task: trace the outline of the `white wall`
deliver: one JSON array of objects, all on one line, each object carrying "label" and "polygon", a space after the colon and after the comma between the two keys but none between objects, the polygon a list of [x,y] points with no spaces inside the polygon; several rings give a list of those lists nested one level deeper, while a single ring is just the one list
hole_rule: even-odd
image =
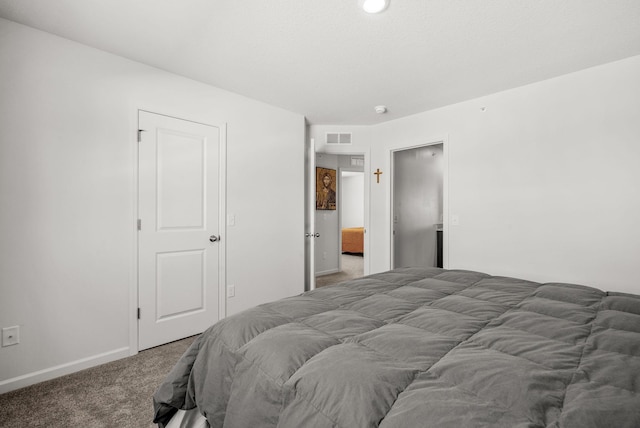
[{"label": "white wall", "polygon": [[[448,176],[449,213],[459,215],[460,226],[449,226],[449,268],[473,269],[499,275],[509,275],[540,281],[560,281],[586,284],[603,289],[640,293],[636,266],[640,258],[640,229],[637,218],[640,211],[640,85],[640,55],[623,60],[462,103],[373,126],[366,141],[358,142],[371,146],[371,170],[378,168],[386,172],[390,169],[390,150],[446,139],[449,151]],[[388,175],[382,174],[380,185],[371,184],[371,273],[389,268],[390,212]],[[319,135],[334,127],[315,126],[310,129],[310,137],[320,141]]]},{"label": "white wall", "polygon": [[[304,117],[44,33],[0,19],[0,195],[2,202],[0,217],[0,327],[21,326],[21,344],[0,349],[0,393],[38,380],[131,354],[132,316],[135,306],[134,220],[135,212],[135,134],[138,108],[212,124],[227,123],[227,210],[236,216],[236,225],[227,229],[227,283],[236,285],[236,297],[228,300],[228,315],[266,301],[303,292]],[[247,171],[259,171],[264,180]]]},{"label": "white wall", "polygon": [[341,204],[340,211],[342,228],[363,227],[364,223],[364,173],[356,173],[356,175],[341,176],[341,194],[340,198]]}]

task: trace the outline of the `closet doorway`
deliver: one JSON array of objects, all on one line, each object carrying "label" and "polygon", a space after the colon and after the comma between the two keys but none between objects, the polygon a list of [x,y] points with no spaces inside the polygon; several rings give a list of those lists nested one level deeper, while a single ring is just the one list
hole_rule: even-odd
[{"label": "closet doorway", "polygon": [[392,151],[392,188],[391,205],[392,209],[391,266],[395,268],[407,266],[434,267],[443,267],[443,240],[444,186],[445,168],[444,143],[440,143]]}]

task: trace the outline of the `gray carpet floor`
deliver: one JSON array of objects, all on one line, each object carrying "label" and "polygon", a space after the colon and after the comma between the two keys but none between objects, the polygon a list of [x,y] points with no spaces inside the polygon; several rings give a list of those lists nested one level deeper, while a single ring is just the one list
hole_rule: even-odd
[{"label": "gray carpet floor", "polygon": [[[69,427],[95,428],[110,427],[144,428],[155,427],[153,423],[152,395],[161,382],[196,337],[192,337],[140,352],[134,356],[126,358],[0,395],[0,428]],[[320,287],[363,276],[363,259],[362,255],[342,254],[342,272],[316,277],[316,286]]]},{"label": "gray carpet floor", "polygon": [[196,336],[140,352],[134,356],[126,358],[0,395],[0,427],[6,428],[39,427],[77,427],[88,428],[111,427],[156,427],[152,422],[153,414],[152,395],[161,382],[195,338]]},{"label": "gray carpet floor", "polygon": [[341,255],[341,263],[342,271],[335,273],[316,277],[316,287],[321,287],[337,283],[351,279],[362,277],[363,275],[364,257],[360,255],[346,253]]}]

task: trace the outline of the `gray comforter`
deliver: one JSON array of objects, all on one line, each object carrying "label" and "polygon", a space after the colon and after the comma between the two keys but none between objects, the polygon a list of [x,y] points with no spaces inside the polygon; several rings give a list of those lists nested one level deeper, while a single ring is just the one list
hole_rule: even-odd
[{"label": "gray comforter", "polygon": [[213,427],[344,427],[414,428],[419,427],[640,427],[640,296],[604,292],[587,286],[552,283],[541,284],[517,279],[491,276],[477,272],[428,268],[403,268],[323,288],[247,310],[216,323],[196,340],[154,395],[155,422],[165,423],[177,409],[198,408]]}]

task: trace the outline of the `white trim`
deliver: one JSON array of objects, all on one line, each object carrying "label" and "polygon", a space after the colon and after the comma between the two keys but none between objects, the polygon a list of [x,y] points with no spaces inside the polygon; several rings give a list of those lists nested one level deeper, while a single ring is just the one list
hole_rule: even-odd
[{"label": "white trim", "polygon": [[219,179],[219,225],[218,230],[220,231],[221,239],[219,243],[219,268],[218,273],[219,301],[218,320],[225,318],[227,311],[227,286],[226,279],[227,221],[226,205],[227,199],[226,185],[227,169],[227,124],[223,123],[220,127],[219,163],[218,167]]},{"label": "white trim", "polygon": [[339,273],[340,271],[340,269],[332,269],[330,270],[329,270],[318,272],[314,275],[317,277],[320,276],[331,275],[329,274]]},{"label": "white trim", "polygon": [[444,167],[443,174],[443,248],[443,269],[449,269],[449,240],[450,236],[449,229],[449,152],[448,135],[442,138]]},{"label": "white trim", "polygon": [[21,388],[69,374],[124,358],[128,357],[130,353],[129,347],[124,347],[89,357],[84,358],[74,361],[49,368],[8,379],[0,382],[0,394]]},{"label": "white trim", "polygon": [[132,356],[138,354],[138,320],[137,316],[138,300],[138,231],[137,227],[138,213],[138,195],[139,191],[138,187],[139,147],[138,143],[139,117],[139,113],[140,109],[132,105],[130,108],[131,119],[130,126],[131,131],[129,136],[132,155],[132,213],[131,223],[132,251],[131,257],[132,263],[130,271],[129,314],[129,355]]},{"label": "white trim", "polygon": [[390,242],[389,267],[393,269],[394,263],[394,239],[393,232],[394,228],[393,221],[394,198],[393,191],[393,180],[394,174],[393,167],[394,163],[393,159],[395,151],[396,152],[434,145],[443,144],[443,160],[444,162],[443,175],[443,268],[447,269],[449,266],[449,164],[448,135],[438,138],[428,139],[429,142],[397,147],[390,149],[389,154],[389,169],[390,173],[389,186],[389,236]]}]

